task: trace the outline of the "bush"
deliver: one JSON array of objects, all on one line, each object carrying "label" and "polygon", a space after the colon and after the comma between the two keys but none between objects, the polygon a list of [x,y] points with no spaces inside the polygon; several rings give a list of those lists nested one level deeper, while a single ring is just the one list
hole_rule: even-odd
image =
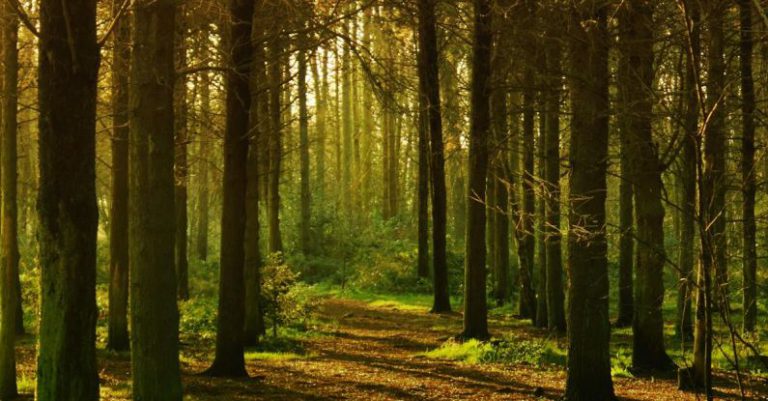
[{"label": "bush", "polygon": [[267,263],[262,269],[262,286],[261,291],[263,312],[266,319],[269,319],[272,324],[273,337],[277,337],[278,326],[293,325],[305,329],[317,306],[318,301],[310,285],[299,282],[299,274],[293,271],[285,262],[280,253],[269,256]]}]

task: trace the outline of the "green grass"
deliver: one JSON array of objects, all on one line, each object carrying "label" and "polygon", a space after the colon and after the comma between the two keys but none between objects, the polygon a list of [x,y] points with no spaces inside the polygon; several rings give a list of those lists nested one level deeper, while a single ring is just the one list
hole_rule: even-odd
[{"label": "green grass", "polygon": [[428,358],[444,360],[458,361],[470,364],[475,364],[485,362],[487,356],[492,350],[493,346],[489,343],[476,340],[470,340],[465,342],[448,341],[438,348],[419,354]]}]

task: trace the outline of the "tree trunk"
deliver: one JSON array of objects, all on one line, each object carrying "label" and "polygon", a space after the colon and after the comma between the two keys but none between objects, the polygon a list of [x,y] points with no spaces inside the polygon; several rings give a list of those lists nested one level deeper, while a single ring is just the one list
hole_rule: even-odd
[{"label": "tree trunk", "polygon": [[96,247],[98,215],[95,187],[95,146],[96,98],[99,52],[96,36],[96,3],[88,0],[57,1],[42,0],[40,4],[40,22],[38,92],[39,114],[39,165],[40,179],[38,204],[41,283],[40,318],[36,398],[41,401],[95,401],[99,399],[99,383],[95,351],[95,329],[97,314],[95,283],[96,273]]},{"label": "tree trunk", "polygon": [[619,195],[619,249],[618,302],[618,316],[614,326],[621,328],[631,326],[633,321],[634,307],[634,250],[635,246],[634,231],[633,190],[629,175],[629,151],[623,138],[626,134],[623,125],[620,129],[620,170]]},{"label": "tree trunk", "polygon": [[566,328],[565,319],[561,237],[560,228],[560,205],[561,199],[560,176],[560,105],[562,81],[561,52],[560,45],[556,39],[546,45],[547,58],[547,68],[549,75],[545,101],[546,125],[546,133],[544,144],[546,155],[545,163],[546,207],[545,243],[547,255],[546,260],[546,290],[548,318],[547,325],[549,329],[559,332],[565,332]]},{"label": "tree trunk", "polygon": [[[509,172],[508,162],[510,150],[509,141],[507,91],[504,87],[508,65],[507,58],[508,44],[498,35],[493,49],[492,70],[496,75],[494,81],[497,86],[492,89],[490,100],[493,139],[496,150],[492,163],[492,179],[496,183],[495,196],[490,213],[495,219],[495,229],[490,233],[495,251],[492,255],[494,259],[495,277],[493,297],[498,307],[509,301],[510,295],[510,282],[509,273],[510,265],[509,242],[509,189],[511,178]],[[495,12],[492,17],[494,26],[499,27],[507,22],[501,13]]]},{"label": "tree trunk", "polygon": [[447,202],[443,140],[442,116],[440,92],[439,69],[435,7],[435,0],[420,0],[418,4],[419,16],[419,67],[421,71],[419,84],[421,100],[423,104],[422,112],[425,113],[422,129],[428,130],[429,142],[424,138],[425,146],[428,151],[428,159],[432,190],[432,195],[433,289],[434,293],[432,313],[450,312],[451,308],[448,290],[448,271],[446,258]]},{"label": "tree trunk", "polygon": [[311,250],[310,223],[311,225],[311,200],[309,176],[310,172],[309,149],[308,122],[309,118],[307,108],[307,54],[303,47],[307,45],[307,36],[302,34],[299,38],[298,69],[299,122],[300,177],[300,248],[305,255],[310,254]]},{"label": "tree trunk", "polygon": [[[546,128],[543,96],[539,96],[539,129],[537,141],[536,156],[538,160],[537,167],[537,177],[536,185],[538,189],[536,215],[536,224],[535,236],[537,256],[536,255],[538,276],[536,294],[536,313],[534,321],[534,326],[542,328],[547,327],[548,319],[546,291],[547,273],[546,266],[545,229],[546,225],[545,218],[545,200],[543,182],[541,177],[544,177],[544,171],[546,160],[546,150],[544,146],[544,142],[546,134]],[[546,64],[543,55],[537,55],[537,61],[540,71],[546,71]]]},{"label": "tree trunk", "polygon": [[[536,304],[536,297],[533,287],[534,257],[535,247],[533,232],[533,219],[535,211],[535,201],[533,184],[534,180],[533,172],[534,164],[533,154],[534,150],[534,102],[535,92],[532,87],[527,86],[523,92],[523,120],[522,143],[523,147],[522,174],[522,205],[519,210],[519,220],[517,224],[518,254],[520,269],[519,278],[520,288],[519,315],[523,318],[529,318],[535,322]],[[526,74],[525,82],[529,83],[534,79],[530,70]]]},{"label": "tree trunk", "polygon": [[[112,37],[113,42],[112,65],[112,111],[113,115],[112,136],[112,194],[110,216],[110,276],[109,299],[109,324],[107,348],[116,351],[125,351],[129,349],[128,316],[129,268],[128,227],[129,223],[128,198],[128,179],[129,95],[130,48],[130,18],[118,18]],[[112,15],[116,19],[120,6],[120,1],[114,1]]]},{"label": "tree trunk", "polygon": [[700,25],[698,8],[693,6],[694,3],[686,0],[687,18],[690,25],[688,50],[686,54],[685,93],[686,109],[684,119],[684,135],[681,151],[681,170],[682,196],[680,210],[681,217],[680,236],[680,246],[678,255],[679,277],[680,284],[677,299],[676,333],[682,340],[690,340],[693,336],[691,293],[694,288],[693,282],[694,250],[696,207],[696,194],[699,123],[699,101],[697,83],[697,76],[699,72],[700,36]]},{"label": "tree trunk", "polygon": [[[187,189],[188,181],[188,157],[187,152],[189,137],[187,123],[188,118],[187,91],[187,82],[186,75],[176,76],[176,81],[174,85],[174,103],[175,163],[174,167],[175,175],[175,252],[175,259],[177,282],[177,294],[179,299],[184,300],[189,299],[188,257],[188,218],[187,205],[188,193]],[[186,33],[184,5],[178,5],[177,10],[177,20],[175,36],[176,46],[176,70],[183,70],[186,66],[186,48],[184,42]]]},{"label": "tree trunk", "polygon": [[178,334],[179,314],[176,301],[177,285],[174,267],[175,252],[174,155],[174,104],[176,8],[172,0],[155,1],[143,0],[135,4],[133,19],[131,70],[129,156],[129,206],[131,213],[129,228],[129,240],[131,320],[131,345],[133,389],[133,399],[143,401],[182,400],[182,392],[178,352]]},{"label": "tree trunk", "polygon": [[757,293],[756,279],[757,265],[756,242],[755,203],[756,184],[754,160],[755,154],[755,124],[754,120],[755,104],[755,93],[753,80],[752,63],[753,40],[752,35],[752,6],[750,0],[739,0],[741,28],[740,47],[742,110],[742,158],[741,163],[743,202],[742,214],[743,226],[743,304],[744,312],[743,328],[745,332],[751,332],[755,330],[757,311],[756,297]]},{"label": "tree trunk", "polygon": [[662,312],[662,304],[664,299],[663,270],[666,259],[664,247],[664,208],[662,204],[663,185],[661,176],[664,168],[659,158],[652,134],[653,105],[654,101],[653,88],[654,81],[653,70],[653,5],[641,0],[629,0],[623,4],[619,12],[621,58],[618,76],[619,89],[623,112],[622,139],[629,163],[629,174],[626,178],[633,186],[638,244],[637,249],[637,282],[635,288],[636,301],[633,323],[633,369],[655,371],[671,371],[677,367],[666,352],[664,344],[664,322]]},{"label": "tree trunk", "polygon": [[230,52],[233,68],[226,74],[226,117],[224,137],[224,180],[222,206],[219,299],[215,360],[207,372],[211,376],[244,377],[248,375],[245,368],[244,351],[245,291],[244,279],[245,253],[246,204],[247,170],[250,99],[250,73],[253,54],[251,40],[254,3],[247,0],[229,0],[229,11],[232,18],[226,50]]},{"label": "tree trunk", "polygon": [[[196,251],[198,259],[206,262],[208,255],[209,212],[210,184],[209,169],[210,159],[210,146],[209,139],[203,137],[202,133],[208,131],[212,128],[208,122],[208,118],[205,114],[211,110],[211,104],[210,91],[211,79],[208,71],[201,71],[200,92],[201,126],[200,135],[198,139],[198,168],[197,191],[198,203],[197,214]],[[207,48],[209,43],[206,39],[201,47],[200,59],[206,59],[208,53]]]},{"label": "tree trunk", "polygon": [[491,72],[491,50],[492,42],[491,19],[491,5],[489,0],[474,0],[474,26],[471,83],[471,103],[469,149],[469,172],[467,218],[467,226],[463,331],[461,338],[488,339],[486,287],[486,245],[485,241],[486,221],[485,202],[488,160],[488,139],[490,126],[489,93],[490,95],[489,79]]},{"label": "tree trunk", "polygon": [[1,6],[3,22],[2,37],[3,71],[2,124],[2,135],[0,147],[2,169],[2,226],[0,230],[2,241],[2,249],[0,249],[0,320],[0,383],[0,399],[9,400],[17,397],[15,344],[17,324],[16,317],[20,300],[17,296],[16,285],[19,273],[18,223],[17,194],[17,116],[18,94],[18,18],[7,2]]},{"label": "tree trunk", "polygon": [[569,29],[570,41],[571,138],[570,159],[570,200],[571,208],[568,257],[570,284],[568,299],[567,329],[569,337],[565,401],[616,401],[611,376],[609,343],[610,339],[610,325],[608,313],[608,298],[607,245],[605,229],[606,170],[607,162],[609,105],[608,82],[608,57],[609,37],[607,23],[608,6],[589,1],[573,8]]},{"label": "tree trunk", "polygon": [[270,253],[283,252],[283,247],[280,228],[280,183],[282,151],[282,111],[281,92],[283,76],[282,72],[283,58],[283,45],[280,31],[276,30],[272,33],[277,36],[272,40],[270,52],[268,57],[270,88],[270,98],[271,130],[269,138],[268,207],[268,248]]},{"label": "tree trunk", "polygon": [[262,255],[260,245],[261,236],[260,229],[260,195],[262,167],[263,144],[268,136],[269,111],[265,105],[267,98],[263,92],[266,88],[265,71],[265,55],[263,43],[264,33],[260,17],[264,2],[258,2],[255,7],[252,25],[253,59],[250,80],[250,88],[249,145],[247,157],[246,209],[245,214],[246,219],[245,238],[245,269],[244,273],[245,293],[244,345],[253,346],[258,344],[260,335],[265,332],[261,301],[261,277]]},{"label": "tree trunk", "polygon": [[696,320],[694,332],[694,357],[689,376],[689,384],[698,388],[704,388],[708,399],[712,399],[712,330],[713,294],[719,307],[724,307],[723,289],[718,287],[712,292],[712,271],[716,273],[715,282],[719,283],[718,278],[725,267],[720,265],[725,261],[724,246],[725,223],[723,213],[725,209],[725,195],[727,183],[725,173],[725,141],[723,104],[721,104],[725,86],[725,78],[723,17],[724,3],[720,0],[711,0],[702,5],[706,8],[709,19],[709,30],[706,103],[706,113],[710,116],[703,132],[704,148],[702,177],[699,196],[701,219],[701,259],[698,282]]}]

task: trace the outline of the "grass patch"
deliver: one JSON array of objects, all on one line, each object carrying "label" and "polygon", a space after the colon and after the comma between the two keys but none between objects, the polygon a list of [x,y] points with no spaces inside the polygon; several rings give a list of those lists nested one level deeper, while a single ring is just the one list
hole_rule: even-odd
[{"label": "grass patch", "polygon": [[448,341],[436,349],[419,354],[427,358],[457,361],[470,364],[498,363],[517,364],[526,364],[539,367],[547,365],[565,365],[565,352],[557,348],[554,344],[547,341],[538,341],[508,337],[497,339],[486,342],[475,340],[460,342],[453,340]]}]

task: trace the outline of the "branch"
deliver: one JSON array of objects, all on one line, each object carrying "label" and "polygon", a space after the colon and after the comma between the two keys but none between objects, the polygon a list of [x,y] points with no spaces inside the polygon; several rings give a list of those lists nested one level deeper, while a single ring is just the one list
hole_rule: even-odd
[{"label": "branch", "polygon": [[97,43],[99,48],[103,47],[109,37],[116,28],[118,22],[132,3],[132,0],[124,0],[123,3],[108,26],[107,30],[101,39]]},{"label": "branch", "polygon": [[33,24],[28,15],[22,8],[18,0],[6,0],[8,3],[14,10],[22,23],[32,34],[38,38],[40,38],[40,35],[34,24]]}]

